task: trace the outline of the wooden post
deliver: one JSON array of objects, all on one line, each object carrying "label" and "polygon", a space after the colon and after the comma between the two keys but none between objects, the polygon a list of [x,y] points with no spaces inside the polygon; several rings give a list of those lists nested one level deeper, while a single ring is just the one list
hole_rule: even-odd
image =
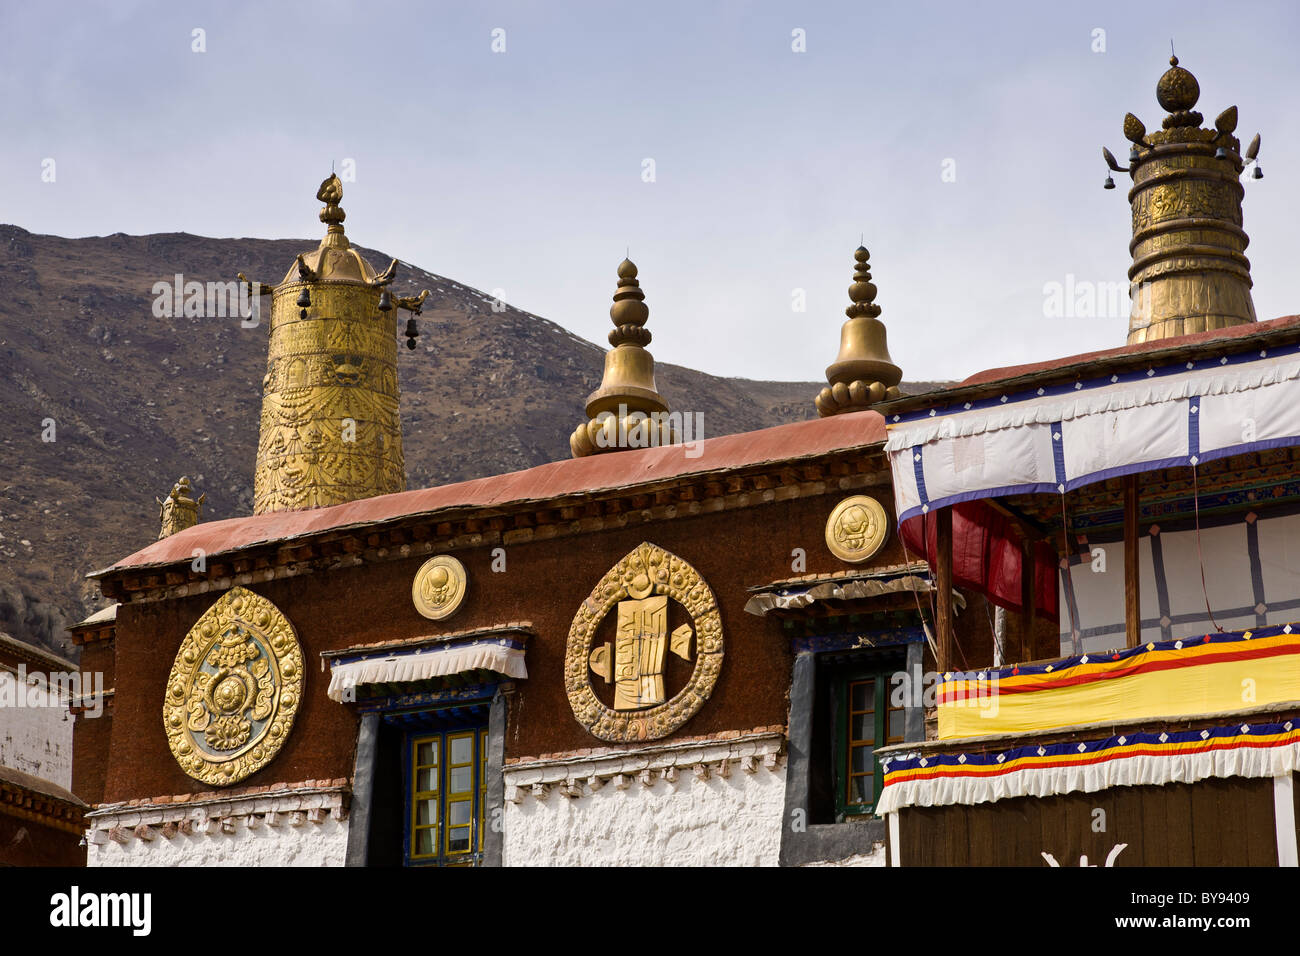
[{"label": "wooden post", "polygon": [[1139,581],[1139,530],[1138,525],[1139,511],[1137,475],[1130,475],[1124,478],[1124,565],[1126,647],[1137,647],[1141,640],[1140,586]]},{"label": "wooden post", "polygon": [[1022,541],[1022,563],[1021,592],[1022,606],[1018,663],[1023,663],[1034,659],[1035,649],[1036,586],[1035,542],[1025,537]]},{"label": "wooden post", "polygon": [[940,673],[945,673],[953,669],[955,638],[953,604],[953,590],[952,513],[950,508],[941,508],[936,514],[935,586],[937,590],[937,636],[938,654],[937,667]]}]

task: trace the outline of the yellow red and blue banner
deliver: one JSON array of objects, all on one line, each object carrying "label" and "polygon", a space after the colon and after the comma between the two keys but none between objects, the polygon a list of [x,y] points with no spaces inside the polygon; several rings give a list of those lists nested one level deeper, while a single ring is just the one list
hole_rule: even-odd
[{"label": "yellow red and blue banner", "polygon": [[1095,792],[1116,786],[1162,785],[1173,782],[1190,783],[1210,777],[1271,777],[1294,773],[1300,766],[1300,726],[1290,719],[1277,723],[1244,723],[1239,725],[1175,731],[1133,732],[1095,740],[1033,744],[983,752],[907,753],[881,756],[885,786],[875,812],[882,815],[910,806],[928,807],[958,804],[968,805],[1026,796],[1042,797],[1073,792]]},{"label": "yellow red and blue banner", "polygon": [[1290,624],[1169,641],[1148,643],[1135,648],[1077,656],[1045,664],[1020,665],[978,672],[944,675],[937,694],[938,738],[942,740],[998,734],[1012,734],[1099,723],[1124,723],[1237,711],[1300,699],[1300,628]]}]

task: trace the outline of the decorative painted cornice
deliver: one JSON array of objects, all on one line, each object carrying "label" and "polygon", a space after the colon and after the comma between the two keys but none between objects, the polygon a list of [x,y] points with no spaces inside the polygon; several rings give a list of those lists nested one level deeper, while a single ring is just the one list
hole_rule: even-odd
[{"label": "decorative painted cornice", "polygon": [[[83,832],[83,816],[86,808],[74,795],[43,780],[6,768],[0,768],[0,814],[23,820],[66,832],[78,834]],[[45,791],[59,789],[64,796],[56,795]]]},{"label": "decorative painted cornice", "polygon": [[14,638],[4,632],[0,632],[0,669],[15,670],[18,664],[9,664],[7,660],[13,660],[23,664],[31,664],[50,672],[74,672],[78,670],[77,665],[68,659],[42,648]]},{"label": "decorative painted cornice", "polygon": [[506,801],[519,804],[528,796],[544,800],[555,790],[570,798],[588,796],[610,783],[621,791],[635,783],[648,789],[661,779],[673,786],[687,771],[697,779],[706,780],[714,776],[726,779],[735,771],[752,774],[761,771],[775,772],[784,765],[785,734],[783,728],[761,728],[747,733],[731,732],[732,736],[717,735],[629,749],[601,748],[589,751],[538,759],[530,759],[508,764],[504,770]]},{"label": "decorative painted cornice", "polygon": [[119,604],[115,603],[94,613],[82,621],[66,628],[74,643],[80,646],[101,641],[111,641],[115,639],[116,617]]},{"label": "decorative painted cornice", "polygon": [[127,843],[133,840],[150,841],[159,836],[170,840],[178,835],[204,834],[209,835],[234,834],[240,826],[250,830],[323,824],[331,817],[340,822],[346,820],[352,792],[345,777],[331,781],[314,781],[275,789],[259,788],[240,794],[222,795],[204,794],[167,797],[98,806],[85,815],[88,843],[103,845],[109,842]]}]

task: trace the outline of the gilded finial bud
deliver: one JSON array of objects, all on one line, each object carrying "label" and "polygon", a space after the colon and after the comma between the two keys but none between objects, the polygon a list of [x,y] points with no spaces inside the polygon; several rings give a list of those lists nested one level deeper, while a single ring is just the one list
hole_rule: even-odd
[{"label": "gilded finial bud", "polygon": [[615,347],[626,342],[642,345],[648,344],[652,338],[649,332],[643,328],[648,318],[648,306],[644,303],[645,293],[640,289],[637,277],[637,267],[628,258],[620,263],[617,272],[619,280],[610,311],[610,316],[616,328],[609,334],[609,342]]},{"label": "gilded finial bud", "polygon": [[1137,144],[1142,144],[1146,133],[1145,124],[1132,113],[1130,112],[1125,114],[1123,125],[1123,133],[1126,139],[1131,142]]},{"label": "gilded finial bud", "polygon": [[1204,118],[1192,110],[1199,98],[1199,84],[1195,77],[1187,70],[1179,66],[1177,57],[1173,55],[1170,59],[1170,68],[1160,78],[1157,85],[1157,99],[1161,107],[1169,113],[1162,124],[1165,129],[1198,126]]},{"label": "gilded finial bud", "polygon": [[856,265],[853,282],[847,290],[852,304],[844,310],[850,318],[861,316],[877,317],[881,311],[880,307],[873,304],[878,289],[871,281],[871,275],[868,263],[869,253],[865,247],[860,246],[855,252]]},{"label": "gilded finial bud", "polygon": [[345,220],[346,216],[340,205],[343,192],[341,180],[334,173],[323,181],[316,195],[317,199],[325,204],[319,215],[320,220],[330,225],[340,224]]}]

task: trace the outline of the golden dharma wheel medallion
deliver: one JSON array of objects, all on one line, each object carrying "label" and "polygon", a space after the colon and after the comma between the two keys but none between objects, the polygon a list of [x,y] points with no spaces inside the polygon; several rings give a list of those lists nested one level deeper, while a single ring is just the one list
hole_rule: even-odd
[{"label": "golden dharma wheel medallion", "polygon": [[[602,577],[574,617],[567,641],[565,663],[566,692],[577,721],[596,737],[610,742],[631,742],[662,738],[674,732],[699,711],[716,684],[723,657],[723,630],[714,594],[695,569],[685,561],[655,545],[643,542]],[[668,655],[693,666],[680,689],[670,694],[671,672],[682,670]],[[612,610],[617,616],[612,641],[597,643],[597,632]],[[592,676],[600,680],[607,698],[612,690],[612,707],[599,697]]]},{"label": "golden dharma wheel medallion", "polygon": [[844,499],[832,511],[827,521],[825,533],[826,544],[832,553],[846,562],[857,563],[868,560],[878,553],[888,539],[889,527],[888,515],[879,501],[869,496],[859,495]]},{"label": "golden dharma wheel medallion", "polygon": [[445,619],[456,612],[464,598],[467,585],[467,576],[463,564],[451,555],[438,555],[426,561],[416,573],[412,586],[412,598],[417,611],[426,618],[433,620]]},{"label": "golden dharma wheel medallion", "polygon": [[302,652],[292,625],[270,600],[238,586],[225,594],[201,616],[182,641],[167,682],[163,710],[164,729],[174,758],[188,775],[212,786],[226,786],[243,780],[274,759],[290,732],[303,693],[304,671]]}]

